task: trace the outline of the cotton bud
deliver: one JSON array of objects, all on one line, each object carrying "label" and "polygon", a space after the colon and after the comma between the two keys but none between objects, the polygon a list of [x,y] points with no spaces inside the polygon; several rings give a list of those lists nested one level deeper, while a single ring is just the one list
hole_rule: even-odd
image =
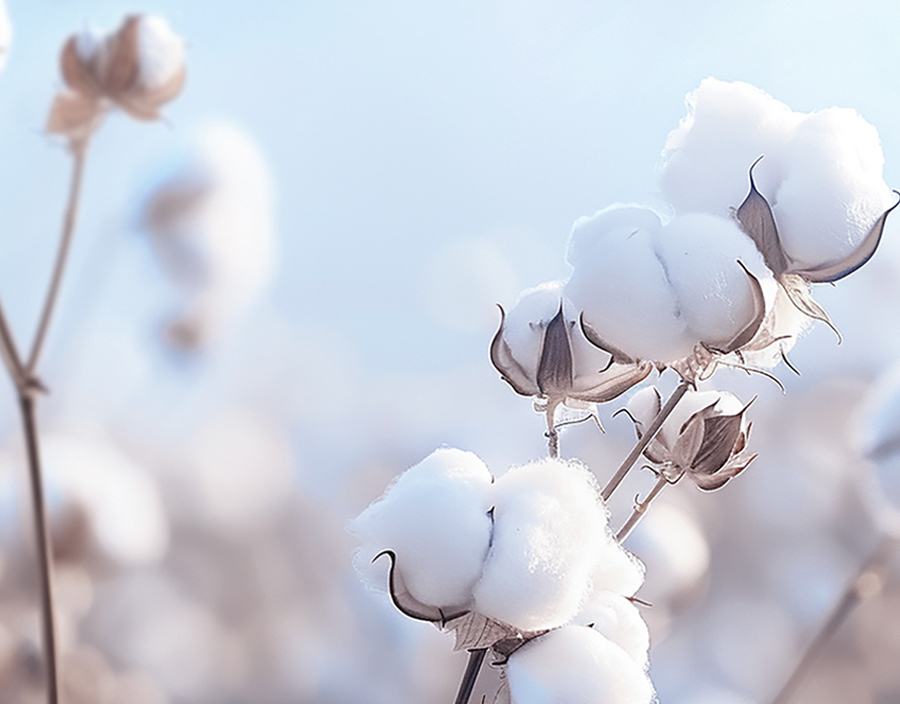
[{"label": "cotton bud", "polygon": [[508,664],[508,683],[511,704],[566,704],[575,702],[613,704],[649,704],[654,696],[653,687],[642,666],[637,663],[619,646],[593,629],[582,626],[571,625],[552,631],[529,642],[510,656]]},{"label": "cotton bud", "polygon": [[496,368],[517,393],[542,399],[549,414],[561,403],[600,403],[614,399],[649,375],[653,366],[646,362],[635,363],[629,360],[614,361],[613,355],[599,350],[587,341],[577,323],[575,312],[570,303],[562,296],[562,282],[554,282],[524,291],[507,317],[501,306],[501,324],[491,344],[491,360]]},{"label": "cotton bud", "polygon": [[701,350],[722,355],[737,351],[754,337],[767,313],[767,289],[772,290],[771,276],[754,246],[732,219],[706,214],[685,214],[664,225],[656,212],[637,206],[614,206],[575,223],[567,257],[574,270],[565,290],[575,307],[583,311],[584,332],[592,343],[615,353],[674,366]]},{"label": "cotton bud", "polygon": [[[808,114],[798,113],[751,85],[706,79],[688,98],[689,116],[669,137],[660,181],[663,192],[679,212],[702,211],[724,215],[737,206],[736,216],[745,232],[755,241],[767,264],[795,305],[808,316],[831,324],[826,313],[810,296],[809,283],[837,281],[865,264],[876,251],[893,198],[881,175],[884,161],[876,129],[852,110],[833,108]],[[751,170],[749,194],[746,173]]]},{"label": "cotton bud", "polygon": [[142,213],[142,224],[151,237],[154,250],[166,272],[184,295],[184,309],[167,328],[167,340],[178,348],[192,350],[203,348],[226,332],[264,293],[274,267],[276,240],[273,187],[268,165],[256,141],[239,127],[223,122],[214,122],[203,126],[186,147],[174,151],[159,170],[163,176],[152,185]]},{"label": "cotton bud", "polygon": [[[709,491],[717,489],[746,468],[756,458],[745,453],[750,426],[745,416],[747,408],[733,395],[726,392],[711,391],[707,392],[688,392],[644,451],[645,456],[660,467],[675,481],[686,473],[701,489]],[[635,395],[629,406],[639,439],[661,409],[661,399],[656,388],[648,388]]]},{"label": "cotton bud", "polygon": [[54,102],[48,124],[48,131],[64,134],[73,139],[83,139],[90,135],[111,105],[117,106],[136,119],[147,120],[160,119],[159,109],[181,92],[186,77],[184,40],[173,33],[165,19],[149,15],[133,15],[126,18],[118,30],[104,35],[91,28],[69,37],[60,56],[63,77],[70,92],[60,94]]}]

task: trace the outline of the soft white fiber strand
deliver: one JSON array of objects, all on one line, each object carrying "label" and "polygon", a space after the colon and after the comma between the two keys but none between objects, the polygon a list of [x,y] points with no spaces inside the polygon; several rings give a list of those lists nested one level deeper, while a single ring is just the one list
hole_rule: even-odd
[{"label": "soft white fiber strand", "polygon": [[599,589],[592,594],[576,618],[576,624],[591,627],[620,647],[641,667],[647,667],[650,642],[649,629],[636,606],[622,595]]},{"label": "soft white fiber strand", "polygon": [[654,696],[653,687],[642,666],[637,663],[620,647],[598,632],[587,627],[571,625],[553,631],[532,641],[511,655],[508,664],[508,679],[512,704],[649,704]]},{"label": "soft white fiber strand", "polygon": [[138,47],[139,55],[138,66],[140,81],[143,87],[150,90],[164,86],[183,69],[185,62],[185,47],[184,40],[173,32],[167,21],[162,17],[151,15],[143,15],[139,18],[138,31]]},{"label": "soft white fiber strand", "polygon": [[396,564],[410,593],[421,602],[435,606],[461,606],[470,603],[472,587],[481,576],[482,566],[491,540],[490,497],[491,475],[484,463],[473,453],[443,447],[404,473],[391,485],[382,498],[372,504],[349,525],[349,530],[363,542],[356,556],[357,569],[372,583],[383,589],[386,585],[383,567],[374,569],[370,562],[380,551],[391,550],[396,554]]},{"label": "soft white fiber strand", "polygon": [[514,467],[496,481],[493,492],[494,514],[494,530],[492,543],[481,579],[474,589],[475,605],[479,612],[525,630],[536,630],[552,628],[566,623],[576,614],[588,592],[595,545],[607,539],[607,517],[594,477],[586,467],[576,462],[548,458],[519,467]]}]

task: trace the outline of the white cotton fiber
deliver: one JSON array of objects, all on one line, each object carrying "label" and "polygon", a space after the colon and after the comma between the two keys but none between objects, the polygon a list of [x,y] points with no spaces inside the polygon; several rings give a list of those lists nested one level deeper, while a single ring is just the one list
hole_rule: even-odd
[{"label": "white cotton fiber", "polygon": [[880,215],[893,203],[894,199],[882,178],[884,159],[876,129],[853,110],[834,108],[808,115],[797,127],[785,151],[785,160],[789,167],[786,176],[777,193],[777,204],[774,209],[782,245],[798,267],[811,267],[840,260],[849,255],[860,243]]},{"label": "white cotton fiber", "polygon": [[677,296],[680,311],[695,338],[721,348],[727,344],[754,319],[754,299],[752,285],[748,276],[738,263],[738,259],[760,280],[771,277],[755,245],[740,229],[734,219],[701,213],[677,216],[661,230],[654,239],[654,245]]},{"label": "white cotton fiber", "polygon": [[634,357],[655,360],[669,360],[682,357],[691,351],[692,345],[684,318],[680,315],[675,293],[654,250],[654,239],[661,226],[659,218],[652,210],[631,206],[614,206],[587,218],[581,218],[575,223],[569,244],[568,259],[574,270],[564,292],[576,307],[584,313],[585,319],[608,342]]},{"label": "white cotton fiber", "polygon": [[594,561],[590,578],[593,589],[609,591],[626,596],[633,596],[643,584],[644,578],[644,566],[637,558],[616,542],[612,535],[608,534],[607,539],[594,546]]},{"label": "white cotton fiber", "polygon": [[384,570],[374,571],[368,566],[373,557],[383,550],[392,550],[396,555],[396,563],[411,594],[421,602],[435,606],[463,606],[471,601],[471,589],[481,574],[483,562],[491,540],[491,527],[489,495],[492,477],[484,463],[474,453],[443,447],[399,477],[381,499],[372,504],[350,524],[348,529],[364,543],[357,555],[357,566],[364,575],[374,579],[377,573],[384,582]]},{"label": "white cotton fiber", "polygon": [[749,191],[749,168],[758,157],[764,157],[753,171],[757,187],[773,209],[782,245],[792,260],[791,269],[801,270],[834,263],[851,254],[880,215],[892,204],[893,198],[882,176],[883,156],[876,130],[853,110],[832,108],[809,114],[797,113],[762,91],[745,83],[726,83],[709,78],[687,97],[689,114],[668,137],[659,183],[663,194],[679,213],[706,212],[724,216],[741,204]]},{"label": "white cotton fiber", "polygon": [[501,620],[523,630],[538,630],[556,627],[570,620],[578,611],[590,587],[590,576],[597,545],[607,539],[607,517],[594,477],[586,467],[578,463],[549,458],[511,469],[496,481],[493,492],[494,508],[494,534],[481,581],[474,587],[475,607],[481,614]]},{"label": "white cotton fiber", "polygon": [[183,39],[173,32],[167,21],[162,17],[150,15],[142,15],[139,20],[138,31],[138,46],[139,50],[138,65],[141,83],[144,88],[151,90],[164,86],[184,70],[185,58],[185,44]]},{"label": "white cotton fiber", "polygon": [[508,667],[508,679],[512,704],[649,704],[654,695],[652,684],[643,669],[620,647],[596,631],[582,626],[566,626],[533,640],[510,656]]},{"label": "white cotton fiber", "polygon": [[589,626],[619,646],[641,667],[647,667],[650,642],[649,630],[638,609],[631,601],[620,595],[609,591],[595,591],[590,597],[576,618],[577,625]]},{"label": "white cotton fiber", "polygon": [[802,117],[755,86],[741,82],[724,82],[708,77],[686,99],[688,114],[669,135],[663,152],[664,164],[659,181],[662,193],[679,213],[704,212],[727,216],[730,208],[740,206],[749,191],[749,168],[760,156],[764,157],[754,172],[758,187],[766,194],[782,177],[781,155],[791,129]]}]

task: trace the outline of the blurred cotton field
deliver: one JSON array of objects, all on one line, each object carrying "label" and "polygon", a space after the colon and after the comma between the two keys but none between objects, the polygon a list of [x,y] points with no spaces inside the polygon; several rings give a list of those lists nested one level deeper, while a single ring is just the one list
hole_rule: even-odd
[{"label": "blurred cotton field", "polygon": [[[49,524],[54,550],[59,659],[65,704],[449,703],[467,665],[451,634],[400,613],[387,594],[390,559],[371,560],[397,525],[378,517],[391,505],[411,505],[409,519],[442,517],[471,551],[406,584],[426,607],[468,605],[529,631],[556,629],[511,653],[505,671],[485,665],[471,701],[503,691],[517,704],[581,701],[647,701],[653,688],[661,704],[765,704],[772,701],[845,588],[875,553],[880,569],[855,592],[861,601],[822,651],[795,701],[822,704],[892,704],[900,698],[900,565],[890,547],[900,535],[900,325],[900,219],[895,212],[871,261],[834,286],[814,286],[812,296],[844,338],[796,311],[778,280],[849,262],[900,188],[900,77],[894,55],[900,20],[887,3],[717,5],[533,0],[256,3],[160,0],[142,7],[113,0],[9,0],[0,11],[0,204],[0,295],[13,334],[24,343],[32,336],[50,273],[70,177],[65,142],[87,125],[72,105],[102,106],[102,125],[93,137],[70,264],[42,359],[40,420]],[[669,393],[678,380],[588,346],[579,312],[624,356],[668,362],[691,355],[701,342],[722,353],[755,323],[772,336],[743,357],[784,384],[720,364],[714,383],[752,423],[747,450],[759,456],[715,494],[684,480],[665,490],[624,544],[643,570],[611,538],[657,478],[636,468],[602,510],[594,498],[631,447],[637,421],[651,381]],[[36,549],[15,386],[0,384],[0,704],[45,701]],[[625,376],[638,385],[596,412],[606,434],[591,420],[559,429],[560,460],[545,460],[547,419],[501,379],[488,354],[504,308],[508,353],[523,369],[524,396],[547,397],[540,363],[551,319],[559,311],[574,384],[552,389],[562,419],[586,418],[598,388],[581,386],[586,369],[610,364],[612,385]],[[135,11],[165,18],[167,25],[143,25],[145,70],[124,87],[106,74],[101,40],[76,44],[88,84],[60,74],[60,52],[70,34],[97,38]],[[781,250],[759,251],[734,223],[753,176],[778,225]],[[461,479],[439,459],[466,450],[467,490],[438,499],[418,481],[459,488]],[[401,536],[426,568],[443,533]],[[524,489],[548,504],[581,496],[572,512],[540,513]],[[516,542],[519,529],[551,537],[561,524],[568,531],[565,543]],[[719,282],[715,302],[697,292],[700,273]],[[527,599],[536,592],[553,607],[535,620]],[[47,133],[47,113],[62,94],[65,110]],[[604,662],[607,669],[584,677],[585,662]],[[584,553],[565,551],[584,532]],[[521,553],[533,568],[517,577]]]}]

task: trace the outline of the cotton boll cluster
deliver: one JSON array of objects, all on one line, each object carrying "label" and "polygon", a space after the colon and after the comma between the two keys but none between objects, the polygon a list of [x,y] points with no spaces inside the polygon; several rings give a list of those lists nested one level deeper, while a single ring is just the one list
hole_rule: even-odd
[{"label": "cotton boll cluster", "polygon": [[260,297],[271,276],[274,260],[275,239],[272,184],[267,164],[254,140],[240,128],[225,122],[215,122],[201,128],[190,146],[172,157],[162,179],[153,187],[144,207],[143,224],[168,275],[183,290],[187,300],[184,312],[168,328],[168,341],[184,349],[202,347],[218,337]]},{"label": "cotton boll cluster", "polygon": [[364,543],[357,557],[361,570],[372,575],[365,563],[388,550],[392,555],[391,589],[396,604],[408,614],[439,622],[471,611],[507,625],[519,632],[531,632],[558,627],[572,620],[595,591],[626,588],[633,591],[640,586],[642,571],[612,539],[607,526],[607,518],[594,478],[583,465],[551,458],[514,468],[492,480],[490,472],[474,454],[442,448],[402,475],[381,498],[355,519],[349,528]]},{"label": "cotton boll cluster", "polygon": [[749,168],[760,156],[764,157],[753,172],[758,189],[772,206],[784,251],[797,268],[813,268],[845,259],[855,251],[878,218],[891,206],[894,200],[881,175],[884,161],[876,130],[853,110],[834,108],[808,114],[797,113],[759,89],[741,82],[728,83],[708,78],[687,98],[689,115],[668,138],[660,180],[661,191],[678,212],[708,212],[725,216],[747,196]]},{"label": "cotton boll cluster", "polygon": [[110,106],[117,106],[132,117],[142,120],[155,120],[160,118],[159,110],[181,92],[186,77],[184,40],[172,31],[165,19],[149,15],[133,15],[126,18],[119,29],[107,34],[92,28],[87,29],[68,38],[61,55],[61,66],[64,79],[69,90],[58,95],[52,106],[47,127],[50,132],[66,135],[75,143],[85,141],[100,122]]},{"label": "cotton boll cluster", "polygon": [[607,704],[648,704],[653,698],[653,688],[642,664],[636,661],[618,645],[591,628],[573,625],[552,631],[531,641],[509,657],[508,678],[511,704],[544,704],[570,702],[603,702]]},{"label": "cotton boll cluster", "polygon": [[729,352],[739,343],[744,345],[759,327],[766,309],[766,289],[774,297],[774,283],[757,249],[732,219],[708,214],[686,214],[664,225],[660,217],[649,209],[632,206],[614,206],[575,223],[567,256],[574,269],[565,291],[576,307],[584,312],[584,321],[611,345],[632,357],[667,363],[689,357],[699,344]]}]

